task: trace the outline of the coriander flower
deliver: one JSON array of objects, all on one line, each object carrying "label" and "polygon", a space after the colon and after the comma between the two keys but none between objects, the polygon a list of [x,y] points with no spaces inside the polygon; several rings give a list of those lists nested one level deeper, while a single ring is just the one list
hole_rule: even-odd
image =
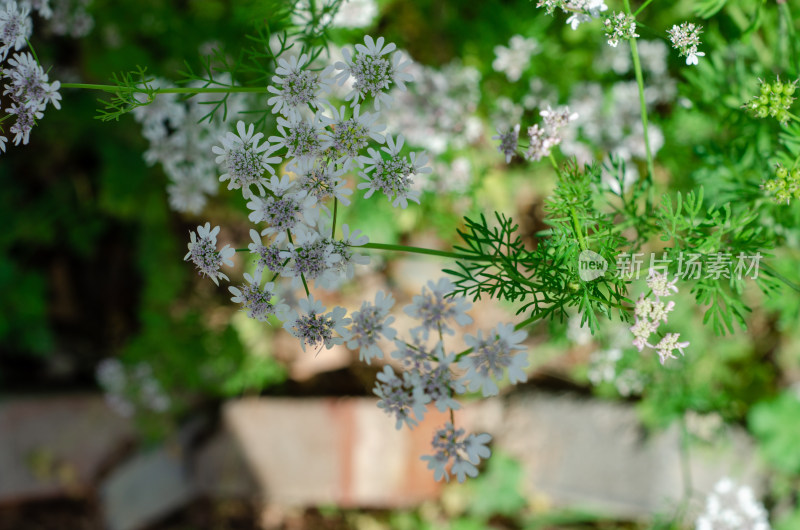
[{"label": "coriander flower", "polygon": [[339,260],[334,267],[341,277],[347,280],[351,280],[355,273],[355,265],[365,265],[369,264],[370,260],[369,256],[359,254],[354,251],[354,247],[359,247],[364,245],[369,242],[369,238],[358,229],[351,231],[348,224],[343,224],[342,227],[343,236],[341,240],[331,239],[329,240],[333,248],[333,252],[339,256]]},{"label": "coriander flower", "polygon": [[272,114],[279,113],[285,116],[298,113],[300,109],[311,107],[319,109],[326,101],[319,98],[320,93],[329,91],[331,82],[329,76],[333,69],[330,65],[320,73],[303,69],[309,61],[308,54],[302,54],[299,58],[295,56],[290,56],[288,61],[283,58],[278,58],[278,66],[275,71],[277,75],[273,76],[272,81],[279,87],[269,86],[268,91],[276,95],[269,98],[268,105],[272,105]]},{"label": "coriander flower", "polygon": [[256,255],[256,269],[257,273],[261,273],[265,269],[277,274],[283,272],[284,268],[284,261],[280,256],[282,250],[277,242],[267,246],[263,244],[261,234],[257,231],[251,228],[250,233],[253,242],[248,245],[248,248],[251,253]]},{"label": "coriander flower", "polygon": [[388,107],[392,103],[392,98],[388,92],[391,86],[395,85],[405,91],[405,82],[413,82],[413,76],[403,71],[410,65],[410,61],[403,61],[400,52],[395,52],[391,59],[386,56],[397,48],[394,43],[389,43],[384,48],[384,37],[379,37],[375,42],[370,35],[366,35],[363,44],[356,44],[354,56],[347,48],[342,50],[344,61],[335,62],[335,68],[340,71],[336,76],[339,85],[343,85],[350,77],[354,77],[353,90],[344,97],[346,101],[352,100],[351,106],[356,106],[360,100],[369,96],[374,98],[373,104],[376,110],[380,110],[381,103]]},{"label": "coriander flower", "polygon": [[423,337],[427,339],[430,331],[446,333],[451,335],[455,333],[453,329],[449,327],[448,322],[452,320],[462,326],[472,323],[472,318],[465,312],[471,308],[471,304],[465,297],[446,297],[446,295],[454,291],[455,287],[449,279],[441,278],[436,284],[432,281],[427,282],[427,286],[422,288],[422,294],[413,296],[413,303],[404,307],[403,311],[408,315],[422,321],[422,325],[414,329],[421,331]]},{"label": "coriander flower", "polygon": [[264,186],[268,183],[263,174],[266,169],[274,176],[275,172],[271,164],[280,164],[282,158],[269,156],[280,146],[271,146],[266,142],[259,146],[259,140],[264,136],[261,132],[254,135],[254,125],[250,124],[248,129],[243,121],[238,121],[237,126],[238,135],[228,131],[221,139],[222,147],[214,145],[211,151],[217,155],[215,162],[225,171],[220,177],[219,181],[229,180],[228,189],[242,189],[245,197],[249,198],[252,194],[249,188],[254,184],[262,196],[264,193]]},{"label": "coriander flower", "polygon": [[686,65],[698,65],[698,57],[706,55],[702,52],[698,52],[697,48],[700,43],[699,36],[703,26],[695,26],[693,23],[685,22],[679,26],[675,25],[667,32],[674,48],[679,50],[681,57],[686,56]]},{"label": "coriander flower", "polygon": [[360,174],[366,181],[358,184],[357,188],[367,190],[363,198],[368,198],[376,191],[380,191],[391,201],[394,207],[407,208],[409,200],[419,203],[420,191],[411,189],[413,182],[413,175],[432,172],[431,167],[426,167],[427,157],[423,152],[417,153],[413,152],[407,157],[400,156],[400,152],[404,143],[403,135],[398,135],[396,143],[391,136],[387,136],[387,147],[382,147],[381,151],[389,155],[389,158],[384,158],[381,153],[371,148],[368,149],[369,157],[361,156],[357,160],[366,167]]},{"label": "coriander flower", "polygon": [[277,117],[277,126],[281,136],[271,136],[268,141],[287,150],[286,158],[291,158],[294,162],[298,162],[315,158],[328,148],[330,144],[330,138],[324,129],[324,125],[320,120],[320,114],[316,113],[311,120],[305,119],[298,114],[291,113],[287,118]]},{"label": "coriander flower", "polygon": [[402,372],[402,377],[397,376],[391,366],[385,365],[383,371],[378,373],[376,385],[372,392],[380,398],[377,406],[396,418],[396,429],[400,430],[404,423],[410,428],[417,426],[418,422],[423,420],[426,410],[426,401],[421,388],[417,385],[414,377],[407,372]]},{"label": "coriander flower", "polygon": [[464,391],[459,382],[454,380],[451,368],[455,360],[455,354],[446,354],[443,349],[443,345],[440,340],[434,349],[433,356],[435,363],[431,362],[424,363],[423,368],[419,373],[419,384],[426,398],[426,402],[433,402],[439,412],[445,413],[448,409],[453,410],[460,410],[460,405],[452,396],[454,392]]},{"label": "coriander flower", "polygon": [[233,262],[230,258],[235,254],[235,250],[228,245],[217,251],[216,247],[217,243],[216,237],[220,230],[218,225],[212,231],[211,226],[208,222],[203,226],[197,226],[197,234],[193,230],[190,234],[191,240],[188,244],[188,252],[184,258],[184,262],[190,260],[197,266],[199,273],[210,277],[215,284],[219,285],[218,279],[228,280],[228,276],[218,271],[222,265],[233,266]]},{"label": "coriander flower", "polygon": [[332,130],[329,134],[331,139],[331,148],[338,163],[343,164],[347,170],[358,160],[359,154],[363,149],[367,147],[370,139],[381,144],[385,143],[385,139],[381,132],[385,129],[385,125],[379,125],[375,123],[379,116],[368,112],[360,113],[360,105],[354,105],[353,110],[353,115],[347,119],[344,105],[339,110],[331,107],[332,117],[322,116],[321,121],[327,126],[331,126]]},{"label": "coriander flower", "polygon": [[678,292],[677,286],[675,285],[679,278],[676,276],[672,281],[668,281],[668,277],[666,273],[660,273],[651,267],[647,280],[647,285],[657,297],[665,296],[669,296],[671,295],[670,291]]},{"label": "coriander flower", "polygon": [[[344,343],[343,337],[346,333],[345,326],[350,323],[350,319],[345,317],[347,310],[341,307],[337,307],[325,314],[326,309],[320,301],[314,299],[312,294],[306,299],[300,299],[299,304],[303,316],[293,310],[286,315],[287,319],[283,327],[291,334],[300,339],[303,350],[305,352],[306,345],[329,349],[335,345]],[[334,332],[340,336],[334,336]]]},{"label": "coriander flower", "polygon": [[503,378],[504,370],[508,370],[509,382],[514,383],[527,381],[527,375],[524,370],[528,363],[527,355],[521,352],[527,349],[521,343],[528,334],[523,331],[515,331],[513,324],[500,324],[484,338],[480,330],[477,336],[465,335],[464,341],[473,351],[457,363],[458,367],[467,371],[463,378],[469,391],[481,390],[484,397],[498,394],[499,389],[495,381]]},{"label": "coriander flower", "polygon": [[647,342],[651,334],[657,331],[659,325],[658,322],[653,322],[645,318],[641,318],[636,317],[634,325],[629,328],[634,336],[634,339],[632,345],[636,347],[639,352],[641,352],[645,346],[652,346]]},{"label": "coriander flower", "polygon": [[608,44],[613,47],[617,47],[620,40],[629,40],[640,36],[636,32],[636,25],[635,18],[631,15],[627,15],[621,12],[617,12],[604,20],[605,32],[608,40]]},{"label": "coriander flower", "polygon": [[20,8],[15,1],[10,1],[5,4],[5,10],[0,10],[0,60],[5,60],[9,52],[12,48],[18,51],[26,46],[26,40],[31,37],[32,29],[32,24],[29,14],[29,10],[28,6],[24,5]]},{"label": "coriander flower", "polygon": [[290,181],[289,176],[285,175],[279,179],[274,175],[267,186],[274,195],[266,197],[254,197],[246,205],[251,211],[248,218],[254,223],[264,222],[269,225],[262,231],[262,235],[269,235],[274,234],[278,243],[287,237],[287,231],[297,235],[306,232],[309,226],[314,224],[318,215],[318,211],[315,207],[317,199],[304,191],[292,191],[296,182]]},{"label": "coriander flower", "polygon": [[738,486],[730,479],[726,477],[717,482],[713,490],[707,497],[705,510],[696,521],[695,530],[770,530],[770,526],[765,508],[761,503],[757,501],[751,488],[747,486]]},{"label": "coriander flower", "polygon": [[350,326],[345,337],[348,349],[359,349],[359,359],[370,365],[372,358],[383,358],[383,353],[376,343],[381,336],[392,341],[395,337],[397,332],[391,325],[395,318],[388,313],[395,302],[391,294],[386,294],[380,290],[376,295],[374,304],[366,301],[362,303],[360,310],[352,313]]},{"label": "coriander flower", "polygon": [[345,168],[337,169],[335,163],[325,163],[318,159],[316,160],[308,160],[294,164],[288,169],[297,175],[295,183],[298,188],[316,199],[316,204],[329,213],[325,202],[332,198],[337,200],[346,206],[350,204],[349,196],[354,192],[346,186],[346,181],[342,177],[346,172]]},{"label": "coriander flower", "polygon": [[29,134],[37,120],[41,119],[48,104],[53,105],[56,109],[60,109],[61,96],[58,91],[60,87],[60,81],[49,82],[48,76],[30,53],[16,53],[7,63],[12,67],[2,69],[1,77],[7,81],[4,87],[3,95],[9,95],[12,104],[6,110],[7,114],[16,115],[16,122],[9,128],[10,132],[15,134],[14,141],[15,145],[29,143]]},{"label": "coriander flower", "polygon": [[506,156],[506,164],[510,163],[510,161],[516,154],[518,146],[518,136],[520,128],[520,124],[518,124],[506,131],[499,127],[496,129],[498,134],[492,137],[492,140],[499,140],[500,144],[498,147],[498,151]]},{"label": "coriander flower", "polygon": [[513,35],[510,40],[508,47],[499,45],[494,48],[495,58],[492,64],[492,68],[496,71],[505,73],[509,81],[514,82],[519,80],[522,73],[529,64],[531,56],[540,51],[540,47],[537,41],[532,38],[526,38],[521,35]]},{"label": "coriander flower", "polygon": [[288,264],[282,269],[282,275],[293,278],[293,286],[298,289],[302,280],[313,281],[319,287],[326,288],[335,284],[337,276],[336,264],[340,260],[340,256],[334,252],[334,246],[325,238],[315,231],[300,233],[294,241],[287,244],[287,249],[279,254],[281,261],[290,260]]},{"label": "coriander flower", "polygon": [[529,160],[540,161],[542,158],[549,157],[551,153],[551,149],[560,143],[560,138],[554,138],[549,135],[546,130],[541,128],[537,124],[528,128],[529,146],[524,156]]},{"label": "coriander flower", "polygon": [[540,115],[543,119],[544,123],[544,129],[549,136],[554,140],[555,144],[561,143],[561,139],[558,135],[561,129],[567,126],[571,121],[575,121],[580,116],[576,113],[570,112],[569,107],[565,106],[554,110],[548,105],[547,109],[540,111]]},{"label": "coriander flower", "polygon": [[652,347],[658,351],[660,361],[663,366],[666,359],[669,358],[676,359],[673,351],[677,349],[683,356],[684,354],[683,348],[687,347],[691,344],[688,342],[678,342],[679,334],[675,333],[667,333],[661,341]]},{"label": "coriander flower", "polygon": [[449,482],[450,474],[456,475],[458,481],[463,483],[467,476],[476,477],[478,473],[477,466],[481,460],[489,457],[491,453],[487,446],[491,439],[491,435],[485,434],[476,435],[471,434],[465,438],[465,432],[462,428],[456,430],[452,423],[447,422],[443,429],[438,430],[433,437],[432,444],[434,455],[425,455],[420,458],[428,462],[428,468],[434,470],[434,479],[438,481],[444,479]]},{"label": "coriander flower", "polygon": [[275,295],[275,284],[272,282],[268,282],[261,288],[262,272],[257,270],[253,276],[247,273],[243,274],[247,283],[241,285],[241,289],[230,285],[229,291],[234,295],[231,300],[235,303],[240,303],[244,306],[243,309],[247,311],[249,317],[261,321],[267,321],[270,315],[276,315],[279,320],[284,320],[289,307],[278,299],[274,302],[271,302]]}]

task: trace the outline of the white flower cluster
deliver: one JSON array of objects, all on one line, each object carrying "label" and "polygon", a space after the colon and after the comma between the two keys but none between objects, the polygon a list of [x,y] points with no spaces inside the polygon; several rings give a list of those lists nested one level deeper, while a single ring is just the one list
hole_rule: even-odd
[{"label": "white flower cluster", "polygon": [[635,323],[630,329],[634,336],[633,345],[641,352],[645,346],[657,350],[662,365],[669,358],[676,358],[673,352],[677,350],[684,356],[683,349],[689,346],[690,342],[678,342],[679,334],[673,333],[667,333],[655,346],[649,343],[650,336],[657,331],[662,322],[666,323],[670,312],[674,310],[675,302],[664,303],[661,298],[669,296],[674,292],[679,292],[676,283],[678,278],[669,281],[666,273],[660,273],[651,267],[647,281],[647,285],[656,299],[652,299],[641,294],[635,305]]},{"label": "white flower cluster", "polygon": [[537,3],[537,7],[545,7],[547,14],[552,14],[555,9],[559,8],[564,12],[570,15],[566,22],[574,31],[582,22],[588,22],[594,19],[600,18],[600,13],[609,9],[603,0],[541,0]]},{"label": "white flower cluster", "polygon": [[217,235],[221,229],[218,225],[212,229],[209,222],[203,226],[198,226],[196,231],[190,232],[190,241],[188,245],[188,251],[184,258],[185,261],[191,260],[198,269],[199,273],[210,277],[215,284],[219,286],[219,279],[228,280],[228,276],[219,271],[222,265],[233,266],[232,257],[236,251],[227,244],[221,250],[217,251]]},{"label": "white flower cluster", "polygon": [[159,382],[154,376],[150,365],[146,363],[140,363],[127,369],[118,359],[105,359],[99,363],[96,369],[96,379],[105,392],[105,399],[108,405],[121,416],[130,417],[139,409],[161,413],[166,411],[171,405],[171,401]]},{"label": "white flower cluster", "polygon": [[[211,107],[209,103],[216,99],[216,95],[199,94],[189,99],[181,99],[175,94],[157,94],[151,103],[133,109],[134,118],[142,125],[142,134],[150,144],[143,157],[148,165],[161,164],[169,179],[167,190],[170,207],[179,212],[199,213],[206,205],[208,197],[217,194],[218,180],[214,177],[215,169],[214,160],[207,155],[221,135],[223,148],[231,149],[236,142],[230,133],[224,136],[228,126],[222,119],[222,112],[216,112],[210,121],[203,119]],[[248,96],[231,92],[226,101],[228,115],[234,115],[246,108]],[[243,184],[237,171],[244,171],[248,161],[241,160],[240,165],[228,171],[229,187]],[[156,79],[149,83],[150,87],[156,89],[167,86],[167,81]],[[144,103],[147,97],[143,94],[136,97]],[[220,84],[228,82],[224,76],[219,79]]]},{"label": "white flower cluster", "polygon": [[[0,70],[0,77],[3,83],[3,95],[9,97],[11,104],[4,110],[8,115],[15,116],[15,122],[8,130],[14,134],[14,145],[28,144],[30,132],[37,121],[43,117],[48,104],[60,109],[59,81],[50,82],[48,75],[31,52],[15,53]],[[53,14],[47,1],[35,2],[6,0],[0,3],[0,61],[5,61],[11,52],[22,50],[31,36],[33,28],[30,10],[35,9],[42,18],[49,18]],[[5,135],[0,135],[0,151],[5,152],[8,139]]]},{"label": "white flower cluster", "polygon": [[705,510],[696,521],[695,530],[770,530],[770,526],[764,506],[757,501],[751,488],[747,486],[737,486],[731,479],[726,477],[717,482],[713,490],[707,498]]},{"label": "white flower cluster", "polygon": [[42,6],[49,6],[52,2],[52,15],[48,21],[48,30],[56,35],[69,36],[76,38],[82,37],[88,35],[94,27],[94,19],[88,10],[93,0],[33,0],[32,3]]},{"label": "white flower cluster", "polygon": [[[363,112],[357,101],[368,98],[383,100],[384,109],[390,100],[389,89],[412,80],[396,53],[393,60],[383,57],[395,47],[367,36],[364,45],[357,45],[355,55],[345,54],[346,60],[338,63],[340,83],[352,75],[357,79],[349,96],[351,107],[335,107],[326,99],[333,86],[333,66],[312,69],[307,55],[279,59],[268,103],[277,119],[278,134],[266,138],[251,125],[238,121],[235,132],[218,131],[216,145],[209,135],[214,129],[207,128],[200,141],[191,144],[214,154],[220,181],[227,182],[229,190],[240,190],[247,203],[250,221],[260,228],[249,231],[252,242],[247,246],[256,263],[256,273],[245,275],[245,282],[229,288],[235,302],[240,304],[250,317],[264,322],[274,315],[305,346],[330,348],[347,340],[364,346],[369,352],[368,335],[345,334],[346,310],[337,307],[330,312],[308,292],[309,287],[332,289],[354,276],[355,265],[368,263],[368,259],[355,251],[369,239],[344,223],[341,237],[335,237],[336,207],[349,204],[352,191],[346,187],[345,173],[356,170],[364,180],[357,187],[364,190],[366,199],[379,190],[396,206],[407,207],[408,201],[419,201],[419,192],[412,189],[414,175],[431,171],[424,153],[403,154],[404,136],[383,136],[378,113]],[[207,223],[191,233],[185,260],[193,262],[201,273],[216,282],[229,279],[221,270],[222,265],[232,265],[233,248],[217,249],[218,228]],[[147,137],[161,140],[160,147],[185,128],[192,111],[165,94],[160,94],[154,103],[137,109]],[[291,289],[305,289],[308,295],[294,310],[280,300],[275,280],[279,275],[291,281]],[[366,307],[354,316],[360,323],[370,311]],[[221,129],[221,124],[212,121],[211,127]],[[207,167],[205,160],[194,167]],[[174,150],[162,147],[165,155]],[[383,82],[376,80],[380,69]],[[381,148],[372,148],[376,144],[386,144]]]},{"label": "white flower cluster", "polygon": [[[543,119],[543,127],[536,124],[528,128],[529,144],[525,154],[525,159],[533,161],[539,161],[543,158],[550,156],[552,148],[560,144],[562,140],[562,130],[571,122],[578,118],[578,114],[570,111],[569,107],[562,107],[554,110],[548,105],[547,109],[541,111],[540,115]],[[520,127],[518,123],[514,128],[507,131],[498,130],[498,135],[492,138],[501,142],[497,149],[506,156],[506,163],[510,162],[511,158],[516,155],[518,146],[518,133]]]},{"label": "white flower cluster", "polygon": [[687,65],[698,65],[698,57],[705,56],[704,52],[698,52],[697,48],[700,43],[699,36],[703,26],[696,26],[693,23],[685,22],[679,26],[675,25],[667,32],[674,48],[679,50],[681,57],[685,56]]},{"label": "white flower cluster", "polygon": [[636,33],[636,25],[635,18],[631,15],[627,15],[621,12],[617,12],[604,20],[605,32],[608,40],[608,44],[612,47],[617,47],[621,40],[629,40],[640,36]]},{"label": "white flower cluster", "polygon": [[[380,292],[373,303],[365,303],[359,312],[353,314],[350,327],[343,335],[349,347],[361,349],[361,358],[369,363],[371,359],[384,356],[377,342],[380,338],[393,340],[395,348],[391,355],[404,369],[398,373],[387,364],[378,375],[374,392],[380,399],[377,405],[395,418],[397,430],[405,426],[412,428],[424,419],[429,404],[433,404],[440,412],[458,410],[460,405],[453,395],[479,391],[485,396],[497,395],[500,391],[497,383],[507,375],[511,384],[526,381],[527,356],[521,343],[526,337],[525,331],[515,331],[512,324],[500,324],[485,335],[480,330],[476,336],[467,334],[464,339],[470,349],[459,354],[446,352],[443,340],[444,334],[455,334],[454,326],[471,324],[472,318],[466,313],[472,305],[463,297],[449,296],[455,287],[447,278],[435,283],[431,280],[404,310],[406,314],[420,321],[420,325],[411,330],[411,342],[398,339],[396,330],[390,326],[394,318],[387,316],[394,301]],[[478,463],[490,453],[484,446],[490,439],[488,434],[464,436],[464,431],[449,423],[438,431],[433,440],[434,454],[423,456],[435,473],[435,480],[448,479],[452,472],[462,483],[467,476],[476,476]]]},{"label": "white flower cluster", "polygon": [[495,46],[494,51],[496,57],[492,64],[492,68],[496,71],[505,73],[509,81],[514,82],[519,80],[523,72],[528,66],[532,56],[542,50],[537,41],[532,38],[526,38],[521,35],[515,35],[511,37],[508,48],[501,45]]}]

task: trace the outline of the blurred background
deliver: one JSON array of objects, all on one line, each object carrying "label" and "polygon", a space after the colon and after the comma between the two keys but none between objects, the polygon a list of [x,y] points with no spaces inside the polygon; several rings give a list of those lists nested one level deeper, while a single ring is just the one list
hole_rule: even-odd
[{"label": "blurred background", "polygon": [[[380,365],[366,366],[347,348],[305,353],[282,329],[250,320],[215,286],[183,261],[189,232],[207,221],[221,226],[220,243],[246,247],[250,225],[242,198],[219,185],[210,147],[241,118],[236,109],[267,107],[255,96],[230,102],[230,111],[195,129],[187,126],[213,107],[213,99],[169,100],[186,109],[161,132],[152,132],[146,109],[106,123],[95,118],[102,92],[62,89],[62,110],[50,109],[32,132],[29,146],[10,147],[0,161],[0,474],[0,530],[64,529],[384,529],[689,528],[711,487],[726,474],[752,486],[785,529],[799,528],[800,352],[797,292],[769,301],[752,292],[748,330],[719,338],[702,325],[702,312],[685,288],[673,325],[692,341],[691,353],[667,369],[635,352],[625,323],[610,322],[594,338],[574,317],[529,328],[529,381],[492,400],[469,402],[458,419],[467,427],[494,435],[493,455],[478,478],[462,485],[436,483],[418,456],[427,453],[433,430],[447,418],[434,415],[413,432],[394,430],[394,421],[376,408],[372,390]],[[142,66],[165,87],[228,61],[252,58],[272,32],[288,29],[327,47],[320,62],[371,35],[393,41],[413,59],[416,81],[383,117],[390,131],[429,153],[433,174],[420,176],[421,204],[397,211],[385,200],[355,201],[342,218],[374,241],[451,249],[464,217],[495,210],[513,216],[527,245],[545,227],[543,203],[555,183],[550,164],[506,163],[492,138],[498,128],[533,125],[548,106],[569,105],[579,116],[561,146],[559,158],[625,162],[624,187],[644,173],[644,146],[629,48],[607,46],[599,20],[571,31],[561,14],[548,16],[531,1],[350,0],[334,15],[321,0],[282,3],[271,0],[51,0],[54,14],[48,21],[35,14],[32,43],[50,78],[65,82],[108,83],[112,75]],[[755,2],[683,2],[648,8],[639,31],[657,183],[663,190],[692,190],[700,183],[717,204],[736,198],[736,189],[756,189],[770,163],[771,126],[748,118],[737,108],[757,87],[756,76],[781,70],[788,53],[777,14]],[[399,309],[452,262],[377,253],[352,284],[323,295],[324,303],[354,309],[380,289],[393,291]],[[663,28],[705,15],[706,58],[691,72],[669,47]],[[798,206],[794,204],[769,218],[786,229],[786,250],[777,253],[773,266],[797,283]],[[484,300],[474,304],[472,331],[521,320],[510,305]],[[244,69],[238,83],[250,86],[266,82]],[[231,278],[238,282],[249,265],[237,256]],[[329,26],[322,36],[302,31],[324,19]],[[261,129],[269,135],[276,125],[267,119]]]}]

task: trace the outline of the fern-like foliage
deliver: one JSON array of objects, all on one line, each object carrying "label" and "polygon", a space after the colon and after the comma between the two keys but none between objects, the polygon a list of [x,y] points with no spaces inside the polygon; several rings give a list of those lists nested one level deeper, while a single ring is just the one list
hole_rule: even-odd
[{"label": "fern-like foliage", "polygon": [[137,66],[136,70],[112,75],[112,84],[118,87],[117,91],[113,92],[110,99],[98,100],[101,106],[95,119],[103,121],[118,121],[120,117],[136,108],[148,105],[153,102],[156,96],[156,89],[150,85],[154,79],[148,76],[145,67]]}]

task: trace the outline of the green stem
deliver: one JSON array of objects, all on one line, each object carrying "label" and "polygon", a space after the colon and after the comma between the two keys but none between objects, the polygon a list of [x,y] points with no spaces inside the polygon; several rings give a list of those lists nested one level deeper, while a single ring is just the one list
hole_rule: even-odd
[{"label": "green stem", "polygon": [[164,94],[168,93],[183,94],[214,93],[235,93],[233,92],[262,93],[267,92],[267,87],[241,87],[237,86],[225,87],[208,87],[204,88],[194,87],[184,87],[148,89],[145,88],[110,85],[75,83],[62,83],[61,88],[76,88],[94,90],[99,90],[109,92],[117,92],[126,91],[130,92]]},{"label": "green stem", "polygon": [[[310,296],[310,291],[309,291],[307,283],[303,273],[301,273],[301,280],[307,297]],[[288,229],[286,232],[290,243],[293,244],[293,240],[291,234],[291,233]]]},{"label": "green stem", "polygon": [[636,17],[654,0],[646,0],[633,14],[634,17]]},{"label": "green stem", "polygon": [[[643,136],[645,145],[648,175],[647,178],[651,183],[654,173],[654,166],[652,153],[650,147],[648,131],[648,121],[644,88],[642,69],[637,46],[636,39],[629,40],[637,85],[639,94],[641,117],[643,128]],[[630,4],[629,0],[624,0],[625,12],[631,16]],[[646,2],[641,8],[648,4]]]},{"label": "green stem", "polygon": [[487,256],[481,256],[481,257],[436,250],[419,247],[401,245],[374,243],[366,243],[360,247],[378,250],[396,251],[444,257],[463,260],[476,261],[495,261],[494,258]]},{"label": "green stem", "polygon": [[553,167],[557,173],[559,172],[559,168],[557,163],[552,152],[551,152],[549,156],[549,159]]},{"label": "green stem", "polygon": [[573,227],[579,242],[580,247],[582,251],[587,250],[587,246],[583,236],[582,228],[577,217],[576,210],[570,206],[570,210]]}]

